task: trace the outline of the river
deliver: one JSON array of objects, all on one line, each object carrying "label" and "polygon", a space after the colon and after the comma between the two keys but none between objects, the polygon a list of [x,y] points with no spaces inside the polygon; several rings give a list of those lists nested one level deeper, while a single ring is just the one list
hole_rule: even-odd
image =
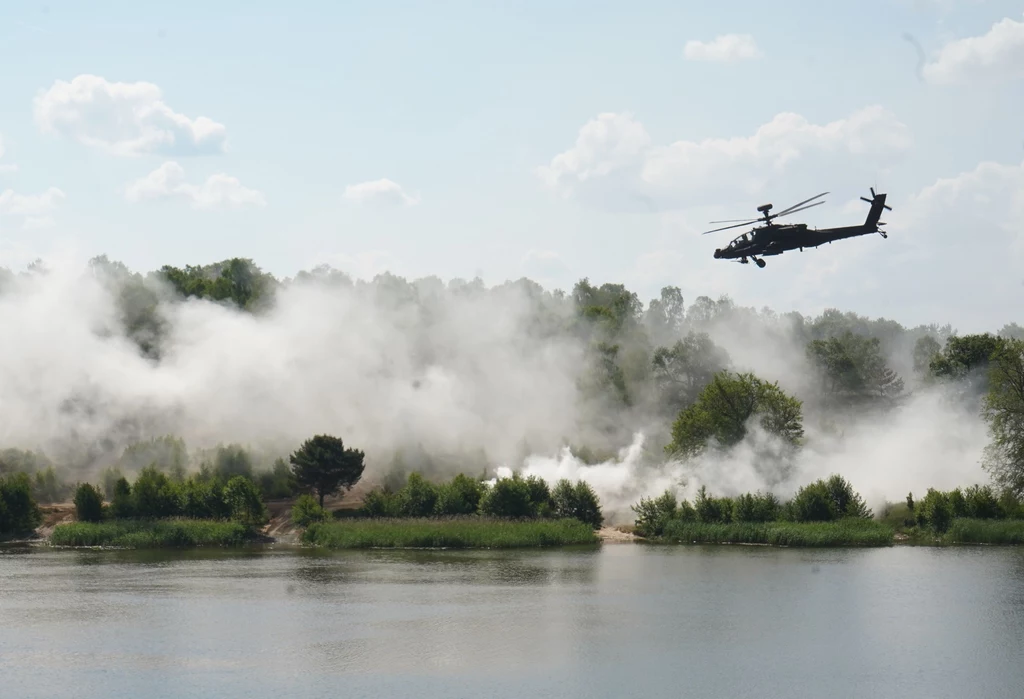
[{"label": "river", "polygon": [[898,548],[818,551],[753,547],[663,547],[608,543],[599,550],[489,552],[384,551],[323,553],[292,549],[167,552],[76,551],[17,547],[0,548],[0,695],[6,699],[204,697],[414,697],[418,699],[517,697],[754,697],[763,698],[1020,697],[1024,681],[1024,548]]}]

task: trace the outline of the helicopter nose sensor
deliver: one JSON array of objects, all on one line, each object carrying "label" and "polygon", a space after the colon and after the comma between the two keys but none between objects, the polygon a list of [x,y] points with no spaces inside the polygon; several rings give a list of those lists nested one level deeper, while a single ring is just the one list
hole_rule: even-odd
[{"label": "helicopter nose sensor", "polygon": [[715,249],[714,254],[714,258],[718,260],[721,256],[721,249]]}]

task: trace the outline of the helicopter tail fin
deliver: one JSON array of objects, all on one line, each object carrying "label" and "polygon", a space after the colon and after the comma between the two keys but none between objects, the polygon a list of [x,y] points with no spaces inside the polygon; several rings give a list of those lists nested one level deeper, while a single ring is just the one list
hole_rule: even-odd
[{"label": "helicopter tail fin", "polygon": [[873,230],[877,230],[883,209],[892,209],[885,204],[887,194],[883,193],[876,194],[873,188],[871,188],[872,199],[861,197],[862,200],[869,202],[871,206],[865,221],[865,226]]}]

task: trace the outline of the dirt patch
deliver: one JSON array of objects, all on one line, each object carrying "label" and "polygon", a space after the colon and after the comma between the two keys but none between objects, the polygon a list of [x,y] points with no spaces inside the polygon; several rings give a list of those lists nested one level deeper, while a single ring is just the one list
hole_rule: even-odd
[{"label": "dirt patch", "polygon": [[613,543],[626,543],[638,541],[641,539],[631,532],[623,531],[617,528],[607,527],[603,527],[598,532],[598,536],[602,542]]}]

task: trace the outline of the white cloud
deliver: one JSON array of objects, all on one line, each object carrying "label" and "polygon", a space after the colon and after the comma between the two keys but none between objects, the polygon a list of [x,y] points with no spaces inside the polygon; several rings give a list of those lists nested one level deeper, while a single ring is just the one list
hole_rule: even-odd
[{"label": "white cloud", "polygon": [[[17,171],[18,167],[16,164],[8,163],[0,163],[0,174],[13,172]],[[0,159],[4,156],[5,152],[5,148],[4,143],[2,137],[0,137]]]},{"label": "white cloud", "polygon": [[225,150],[226,129],[224,125],[202,116],[191,118],[173,110],[163,101],[160,87],[148,82],[110,82],[99,76],[83,74],[70,81],[56,80],[49,89],[38,94],[34,102],[35,119],[43,133],[57,133],[117,155],[130,156],[143,154],[188,155],[219,153]]},{"label": "white cloud", "polygon": [[419,196],[409,196],[400,185],[389,179],[385,178],[347,186],[344,195],[344,199],[362,204],[373,204],[387,206],[412,206],[420,202]]},{"label": "white cloud", "polygon": [[0,218],[18,220],[25,229],[45,227],[53,223],[51,214],[66,196],[63,191],[55,187],[51,187],[42,193],[31,195],[19,194],[10,189],[0,192]]},{"label": "white cloud", "polygon": [[179,198],[188,200],[194,209],[239,208],[249,206],[262,207],[266,205],[265,197],[261,192],[243,186],[237,178],[221,173],[212,175],[201,185],[191,184],[186,181],[184,169],[176,162],[169,160],[148,175],[127,185],[124,193],[127,200],[133,202],[156,199]]},{"label": "white cloud", "polygon": [[575,195],[601,206],[638,206],[650,210],[705,203],[717,197],[731,201],[760,193],[770,184],[785,176],[787,186],[798,189],[819,187],[826,172],[830,188],[846,182],[869,182],[912,145],[909,128],[881,106],[870,106],[841,119],[820,126],[795,113],[780,113],[750,136],[681,141],[662,146],[653,145],[645,127],[630,114],[602,113],[581,128],[575,145],[536,171],[543,183],[566,197]]},{"label": "white cloud", "polygon": [[763,54],[750,34],[726,34],[718,36],[710,42],[695,40],[688,41],[684,48],[684,55],[686,59],[695,61],[732,62],[741,60],[761,58]]},{"label": "white cloud", "polygon": [[982,79],[1011,79],[1024,78],[1024,22],[1005,18],[993,24],[988,32],[980,36],[964,38],[952,41],[943,46],[935,60],[924,65],[922,72],[924,79],[934,84],[949,84],[964,83]]}]

